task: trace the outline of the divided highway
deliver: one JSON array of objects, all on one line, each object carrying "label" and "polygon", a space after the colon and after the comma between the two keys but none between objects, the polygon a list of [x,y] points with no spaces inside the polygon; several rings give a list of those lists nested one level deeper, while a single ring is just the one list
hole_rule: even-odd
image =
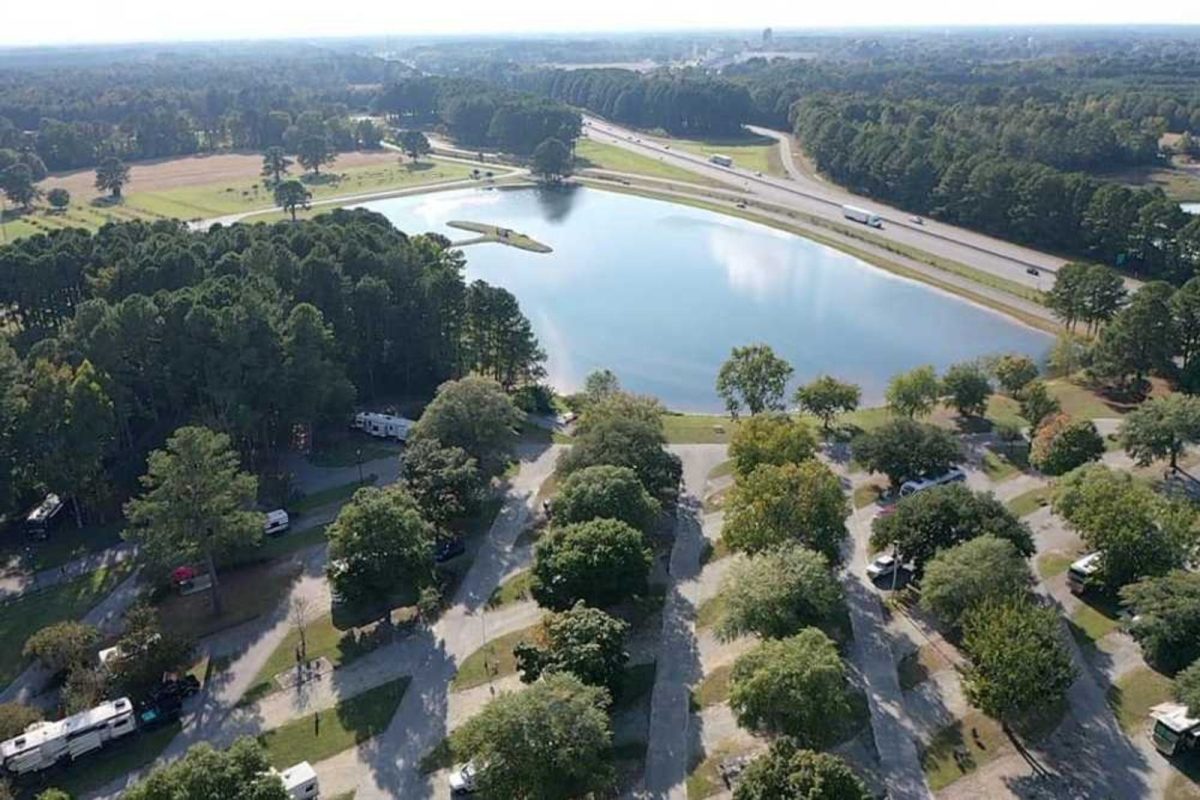
[{"label": "divided highway", "polygon": [[842,188],[806,174],[794,165],[786,134],[753,127],[755,133],[780,140],[782,160],[791,177],[787,179],[761,174],[735,166],[726,168],[713,164],[702,156],[673,147],[671,143],[585,114],[585,134],[594,141],[617,146],[734,187],[757,199],[842,224],[854,225],[842,216],[841,206],[848,203],[861,206],[882,216],[884,227],[865,232],[1041,290],[1051,289],[1054,271],[1065,263],[1064,259],[943,223],[926,220],[921,224],[910,221],[910,215],[903,211],[850,193]]}]

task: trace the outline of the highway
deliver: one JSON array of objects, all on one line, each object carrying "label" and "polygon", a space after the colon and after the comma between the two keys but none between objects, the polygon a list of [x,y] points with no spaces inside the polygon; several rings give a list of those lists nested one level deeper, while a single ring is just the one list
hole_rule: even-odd
[{"label": "highway", "polygon": [[882,217],[883,227],[865,231],[879,237],[981,270],[1036,289],[1049,290],[1053,284],[1053,273],[1064,263],[1064,259],[940,222],[925,220],[920,224],[913,222],[907,212],[852,194],[844,189],[803,172],[793,162],[786,134],[753,127],[754,132],[780,140],[781,156],[790,178],[774,177],[734,166],[728,168],[713,164],[702,156],[673,147],[669,140],[659,139],[585,114],[585,135],[597,142],[616,146],[734,187],[758,199],[848,226],[858,224],[843,218],[841,205],[853,203]]}]

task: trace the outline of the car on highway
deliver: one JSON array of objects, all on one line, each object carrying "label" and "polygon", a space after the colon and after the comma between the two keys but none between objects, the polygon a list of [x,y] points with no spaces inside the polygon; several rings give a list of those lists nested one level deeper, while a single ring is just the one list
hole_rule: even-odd
[{"label": "car on highway", "polygon": [[472,794],[477,791],[476,768],[472,761],[467,763],[450,772],[448,781],[452,795],[457,796]]},{"label": "car on highway", "polygon": [[1040,271],[1035,267],[1031,266],[1026,268],[1026,273],[1033,276],[1040,276]]},{"label": "car on highway", "polygon": [[918,225],[923,225],[924,222],[922,217],[918,216],[913,216],[909,218],[911,222]]},{"label": "car on highway", "polygon": [[889,554],[883,554],[876,557],[866,568],[866,574],[872,580],[877,580],[881,578],[891,576],[896,570],[898,565],[895,557]]}]

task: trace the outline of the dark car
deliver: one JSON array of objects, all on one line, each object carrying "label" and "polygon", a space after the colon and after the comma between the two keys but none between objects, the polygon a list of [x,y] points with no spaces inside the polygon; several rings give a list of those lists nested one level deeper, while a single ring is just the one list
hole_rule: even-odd
[{"label": "dark car", "polygon": [[459,536],[454,538],[441,541],[437,546],[435,550],[435,563],[441,563],[446,562],[463,554],[466,550],[465,540]]},{"label": "dark car", "polygon": [[1029,266],[1026,270],[1027,274],[1034,276],[1040,276],[1040,271],[1035,267]]}]

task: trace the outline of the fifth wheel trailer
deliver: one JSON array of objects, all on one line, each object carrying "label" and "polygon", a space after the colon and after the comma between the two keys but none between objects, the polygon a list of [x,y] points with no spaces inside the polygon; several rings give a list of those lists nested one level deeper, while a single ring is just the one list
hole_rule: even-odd
[{"label": "fifth wheel trailer", "polygon": [[133,705],[127,697],[99,704],[89,710],[52,722],[45,721],[32,724],[22,734],[0,743],[0,762],[7,771],[18,775],[44,770],[61,761],[74,760],[103,746],[108,742],[134,732],[137,728]]},{"label": "fifth wheel trailer", "polygon": [[880,216],[861,208],[851,205],[843,205],[842,208],[844,217],[851,220],[876,228],[882,228],[882,220]]}]

